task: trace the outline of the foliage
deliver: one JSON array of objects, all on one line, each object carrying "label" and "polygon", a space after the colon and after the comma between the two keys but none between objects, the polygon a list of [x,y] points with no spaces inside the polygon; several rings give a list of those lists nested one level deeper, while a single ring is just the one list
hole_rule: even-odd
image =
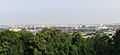
[{"label": "foliage", "polygon": [[22,31],[17,32],[6,30],[0,32],[0,55],[120,55],[119,50],[120,52],[120,41],[119,43],[120,39],[120,30],[117,30],[114,36],[112,37],[114,38],[110,38],[108,35],[101,32],[92,33],[91,36],[93,37],[83,38],[84,36],[80,35],[82,34],[78,32],[70,33],[67,32],[67,33],[57,29],[50,29],[46,28],[41,31],[35,34],[31,33],[32,32]]}]

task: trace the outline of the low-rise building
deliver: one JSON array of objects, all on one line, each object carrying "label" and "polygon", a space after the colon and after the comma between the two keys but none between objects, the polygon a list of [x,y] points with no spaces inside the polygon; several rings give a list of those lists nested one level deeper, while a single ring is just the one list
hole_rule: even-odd
[{"label": "low-rise building", "polygon": [[23,30],[21,29],[16,28],[14,29],[10,29],[8,30],[13,31],[17,32]]}]

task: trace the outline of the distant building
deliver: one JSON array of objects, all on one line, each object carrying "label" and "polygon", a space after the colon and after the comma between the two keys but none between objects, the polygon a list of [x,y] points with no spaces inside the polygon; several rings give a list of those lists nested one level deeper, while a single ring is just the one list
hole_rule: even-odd
[{"label": "distant building", "polygon": [[104,26],[102,22],[101,23],[98,27],[98,30],[103,29],[108,29],[108,27]]},{"label": "distant building", "polygon": [[16,28],[14,29],[10,29],[8,30],[13,31],[17,32],[23,30],[21,29]]},{"label": "distant building", "polygon": [[105,26],[102,26],[98,27],[98,29],[107,29],[109,28]]}]

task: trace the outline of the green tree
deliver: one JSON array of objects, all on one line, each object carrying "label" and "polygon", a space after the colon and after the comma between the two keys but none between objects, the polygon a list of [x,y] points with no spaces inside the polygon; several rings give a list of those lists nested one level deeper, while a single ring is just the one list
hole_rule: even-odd
[{"label": "green tree", "polygon": [[119,53],[120,49],[120,29],[118,29],[113,37],[114,47],[114,52],[115,50],[114,54],[116,55],[120,55],[120,51]]}]

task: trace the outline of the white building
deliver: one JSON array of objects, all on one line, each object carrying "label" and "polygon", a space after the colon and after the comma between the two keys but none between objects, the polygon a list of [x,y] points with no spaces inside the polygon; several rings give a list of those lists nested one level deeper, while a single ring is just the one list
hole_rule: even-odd
[{"label": "white building", "polygon": [[98,27],[98,29],[107,29],[109,28],[105,26],[102,26]]},{"label": "white building", "polygon": [[10,29],[8,30],[13,31],[17,32],[23,30],[21,29],[15,28],[14,29]]}]

